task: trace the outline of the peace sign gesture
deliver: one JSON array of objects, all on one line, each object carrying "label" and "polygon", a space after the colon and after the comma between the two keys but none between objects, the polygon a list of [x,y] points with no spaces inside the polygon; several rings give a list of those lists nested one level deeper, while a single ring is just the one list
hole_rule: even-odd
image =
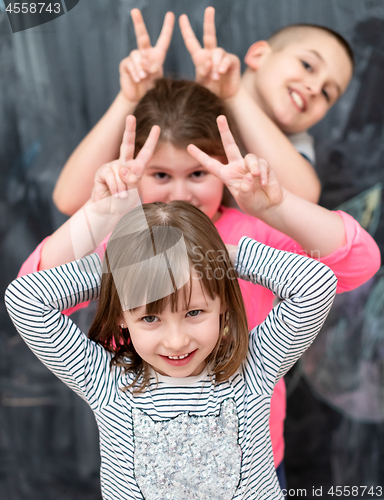
[{"label": "peace sign gesture", "polygon": [[132,51],[129,56],[121,61],[119,69],[120,73],[120,84],[122,93],[127,100],[134,103],[138,102],[149,89],[153,87],[155,80],[163,76],[163,66],[172,36],[174,24],[174,14],[168,11],[165,16],[163,26],[160,34],[155,46],[152,47],[149,35],[146,28],[142,15],[139,9],[135,8],[131,12],[132,19],[136,36],[137,45],[137,49]]},{"label": "peace sign gesture", "polygon": [[203,48],[200,44],[190,24],[188,17],[184,14],[180,16],[179,21],[180,29],[187,49],[190,53],[195,66],[196,78],[196,82],[200,83],[223,99],[231,98],[239,89],[240,81],[240,61],[236,55],[228,53],[223,49],[217,47],[217,43],[215,23],[215,9],[212,7],[207,7],[204,14],[203,37]]},{"label": "peace sign gesture", "polygon": [[254,154],[249,154],[243,158],[236,144],[228,126],[227,119],[223,116],[219,116],[217,122],[225,152],[228,160],[228,164],[223,164],[209,156],[194,145],[189,145],[187,149],[189,153],[193,157],[211,173],[218,177],[228,188],[239,206],[243,211],[249,214],[260,218],[264,211],[275,208],[282,203],[284,196],[283,191],[274,173],[266,160],[258,159]]},{"label": "peace sign gesture", "polygon": [[[135,136],[136,120],[134,116],[128,116],[126,120],[126,126],[120,150],[120,155],[119,159],[103,165],[96,173],[94,181],[94,185],[91,197],[91,202],[95,205],[94,209],[101,213],[112,215],[118,214],[122,215],[131,209],[139,201],[138,196],[138,190],[139,182],[149,161],[153,155],[160,133],[160,128],[157,126],[153,126],[147,140],[135,159],[133,159],[135,144]],[[101,200],[106,202],[100,203]]]}]

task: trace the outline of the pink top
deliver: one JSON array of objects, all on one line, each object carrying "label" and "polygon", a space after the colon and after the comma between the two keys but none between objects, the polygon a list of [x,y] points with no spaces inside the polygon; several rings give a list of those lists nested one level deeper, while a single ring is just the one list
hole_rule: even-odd
[{"label": "pink top", "polygon": [[[372,277],[380,267],[380,252],[373,238],[349,215],[339,210],[338,214],[343,218],[346,235],[346,244],[320,260],[330,267],[338,279],[338,293],[354,289]],[[248,236],[272,247],[296,253],[303,253],[301,247],[292,239],[255,218],[244,214],[232,208],[220,207],[221,217],[215,224],[224,242],[228,244],[237,244],[242,236]],[[261,286],[240,280],[240,285],[245,303],[250,329],[263,322],[272,308],[274,296],[272,292]],[[285,385],[282,378],[275,387],[271,402],[270,423],[270,430],[275,466],[280,464],[284,455],[284,447],[283,430],[286,404],[285,399]],[[19,276],[38,271],[44,240],[29,257],[20,269]],[[66,311],[67,315],[80,308],[87,307],[88,303],[83,303]],[[107,239],[96,249],[100,256],[104,252]]]}]

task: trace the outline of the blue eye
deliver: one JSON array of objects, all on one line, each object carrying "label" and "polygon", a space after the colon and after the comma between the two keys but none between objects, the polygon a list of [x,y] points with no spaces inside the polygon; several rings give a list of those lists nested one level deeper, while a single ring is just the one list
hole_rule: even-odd
[{"label": "blue eye", "polygon": [[312,71],[312,66],[310,64],[303,60],[301,60],[301,62],[304,68],[308,71]]},{"label": "blue eye", "polygon": [[149,324],[153,323],[158,321],[158,317],[156,316],[146,316],[142,318],[143,321]]},{"label": "blue eye", "polygon": [[191,310],[193,311],[189,311],[186,316],[193,317],[197,317],[195,316],[201,315],[199,314],[203,311],[201,310]]}]

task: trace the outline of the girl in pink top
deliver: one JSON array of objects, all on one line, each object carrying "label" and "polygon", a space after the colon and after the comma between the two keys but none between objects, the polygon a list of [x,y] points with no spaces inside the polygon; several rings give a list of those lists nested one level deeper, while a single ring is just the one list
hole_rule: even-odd
[{"label": "girl in pink top", "polygon": [[[92,197],[98,199],[108,190],[118,198],[124,199],[127,188],[132,186],[132,179],[138,182],[142,202],[163,201],[167,203],[174,199],[185,200],[198,207],[212,219],[225,243],[236,245],[242,236],[248,236],[275,248],[299,253],[306,252],[328,265],[338,277],[338,293],[350,290],[362,284],[378,270],[381,256],[375,242],[352,217],[342,212],[330,212],[283,190],[284,198],[277,211],[263,212],[256,207],[252,216],[222,205],[224,185],[229,189],[241,208],[236,169],[236,155],[240,155],[223,117],[218,122],[223,141],[232,141],[230,148],[234,157],[229,159],[231,168],[226,164],[226,158],[216,121],[217,116],[226,113],[222,101],[209,91],[195,83],[159,79],[156,84],[141,100],[136,108],[136,140],[135,135],[135,121],[129,116],[120,153],[120,159],[102,166],[96,173]],[[74,259],[69,227],[67,222],[51,237],[43,241],[22,266],[19,276],[69,262]],[[285,385],[282,379],[275,388],[271,403],[270,426],[272,444],[276,469],[282,463],[284,452],[283,427],[285,415]],[[274,295],[265,288],[240,281],[250,329],[264,320],[272,308]],[[265,161],[259,160],[253,155],[247,155],[251,175],[258,178],[258,187],[268,198],[278,182]],[[96,250],[102,254],[106,239]],[[198,147],[187,146],[191,143]]]}]

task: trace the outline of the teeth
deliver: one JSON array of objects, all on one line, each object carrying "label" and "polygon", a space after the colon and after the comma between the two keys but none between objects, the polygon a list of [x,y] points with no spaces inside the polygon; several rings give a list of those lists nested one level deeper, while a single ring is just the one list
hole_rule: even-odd
[{"label": "teeth", "polygon": [[304,105],[304,102],[300,95],[295,92],[296,91],[291,91],[291,96],[294,101],[300,108],[301,109],[303,109]]},{"label": "teeth", "polygon": [[170,359],[182,359],[186,358],[189,354],[190,353],[180,356],[166,356]]}]

